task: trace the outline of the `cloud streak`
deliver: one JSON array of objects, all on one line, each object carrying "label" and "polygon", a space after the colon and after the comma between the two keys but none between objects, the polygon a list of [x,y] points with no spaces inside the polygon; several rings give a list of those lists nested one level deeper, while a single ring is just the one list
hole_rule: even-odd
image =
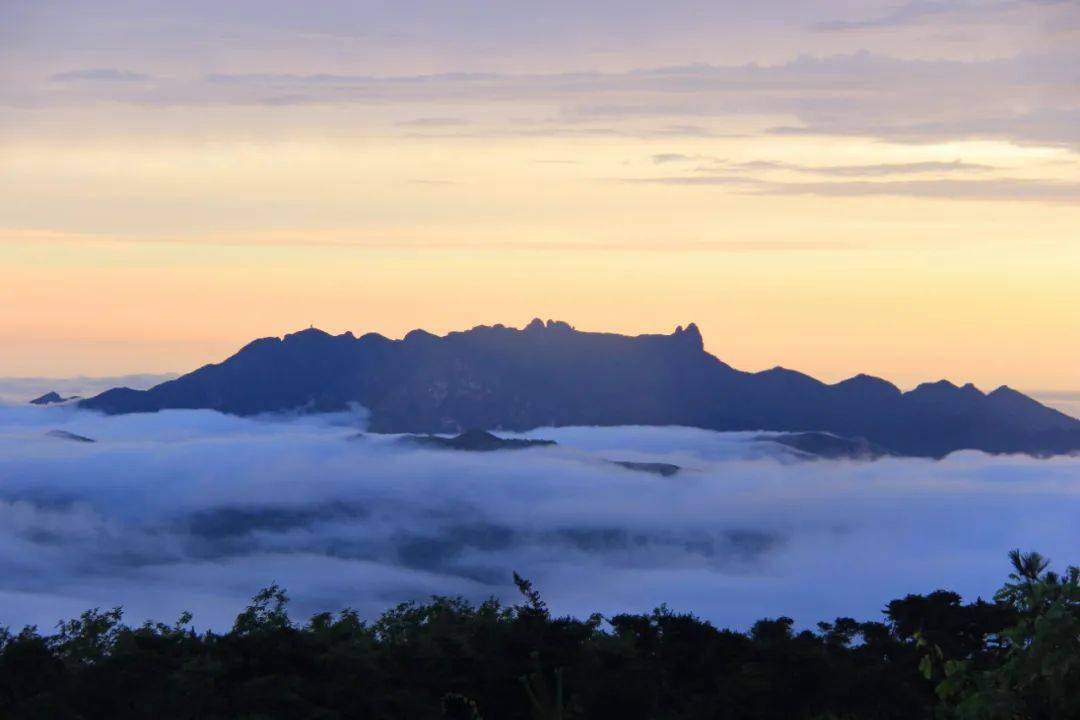
[{"label": "cloud streak", "polygon": [[882,196],[967,201],[996,201],[1062,203],[1070,204],[1080,200],[1080,182],[1041,180],[1018,178],[996,178],[981,180],[941,179],[897,180],[862,180],[815,182],[775,181],[737,174],[699,174],[633,178],[623,179],[624,182],[677,186],[717,186],[729,188],[735,192],[765,195],[804,195],[853,198]]},{"label": "cloud streak", "polygon": [[992,165],[965,162],[958,159],[950,162],[934,161],[840,165],[809,165],[777,160],[730,161],[707,155],[691,155],[675,153],[659,153],[651,156],[652,162],[656,165],[697,163],[696,172],[715,172],[721,169],[731,171],[783,171],[839,177],[875,177],[897,175],[971,173],[980,173],[998,169]]},{"label": "cloud streak", "polygon": [[757,192],[778,195],[812,195],[826,197],[853,197],[886,196],[954,200],[1073,203],[1080,199],[1080,183],[1033,180],[1014,178],[1003,178],[988,180],[918,180],[896,181],[852,181],[817,183],[761,183]]},{"label": "cloud streak", "polygon": [[772,161],[754,161],[730,164],[729,167],[745,170],[783,170],[809,174],[843,177],[873,177],[897,175],[950,173],[978,173],[994,170],[993,166],[976,163],[968,163],[957,160],[950,162],[930,161],[899,163],[888,163],[845,165],[803,165],[795,163]]},{"label": "cloud streak", "polygon": [[1000,21],[1010,13],[1034,8],[1055,6],[1066,8],[1071,6],[1071,0],[969,0],[960,2],[941,0],[913,0],[899,5],[880,15],[852,20],[832,20],[813,23],[812,29],[819,32],[886,30],[909,27],[947,18],[960,23],[986,22],[993,19]]},{"label": "cloud streak", "polygon": [[855,20],[836,20],[820,22],[813,25],[813,29],[823,32],[828,32],[894,28],[900,26],[906,26],[939,16],[955,13],[962,10],[963,5],[953,2],[934,2],[923,0],[905,3],[882,15]]},{"label": "cloud streak", "polygon": [[[625,123],[661,120],[670,128],[689,128],[706,135],[719,132],[735,117],[763,122],[762,130],[777,134],[864,136],[906,142],[937,142],[961,139],[1002,139],[1024,143],[1077,147],[1080,143],[1080,113],[1075,92],[1077,52],[1067,45],[1041,53],[973,61],[907,59],[864,52],[827,56],[800,56],[779,64],[657,66],[622,72],[507,73],[503,72],[442,73],[407,75],[248,73],[213,73],[195,77],[159,78],[150,83],[100,82],[13,89],[9,103],[61,104],[102,100],[144,107],[209,106],[392,105],[407,113],[410,106],[436,107],[455,115],[431,115],[397,124],[403,130],[446,128],[446,118],[475,125],[475,133],[535,133],[539,128],[518,126],[501,119],[500,108],[529,109],[558,121],[546,130],[568,129],[598,120],[624,134],[642,134],[642,127],[626,127]],[[146,77],[130,71],[76,70],[79,79],[119,80]],[[475,116],[455,114],[468,107]]]},{"label": "cloud streak", "polygon": [[51,79],[58,82],[82,81],[97,82],[145,82],[153,79],[148,75],[127,70],[111,68],[91,68],[70,71],[54,74]]},{"label": "cloud streak", "polygon": [[[274,580],[288,587],[301,613],[352,605],[369,617],[396,602],[434,593],[512,597],[511,571],[533,578],[557,612],[646,610],[662,602],[738,627],[764,615],[792,614],[804,625],[841,613],[871,618],[893,596],[950,586],[970,596],[991,593],[1002,575],[1004,553],[1013,546],[1036,547],[1063,563],[1076,559],[1079,458],[1044,460],[962,453],[943,461],[799,462],[777,445],[754,441],[752,434],[727,434],[680,428],[570,428],[539,430],[528,435],[559,440],[558,447],[476,455],[404,446],[385,436],[353,437],[364,415],[246,420],[199,410],[108,418],[67,408],[0,408],[0,624],[49,623],[88,607],[124,603],[133,621],[193,610],[199,623],[221,627],[252,592]],[[612,465],[606,459],[677,463],[684,471],[666,479]],[[57,428],[94,438],[93,444],[71,442],[45,434]]]}]

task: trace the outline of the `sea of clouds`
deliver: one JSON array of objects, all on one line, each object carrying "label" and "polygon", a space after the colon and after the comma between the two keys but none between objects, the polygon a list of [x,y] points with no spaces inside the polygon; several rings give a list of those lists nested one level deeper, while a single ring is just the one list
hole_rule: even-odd
[{"label": "sea of clouds", "polygon": [[[525,436],[558,440],[557,447],[478,453],[417,447],[392,436],[362,435],[364,414],[245,419],[202,410],[108,417],[67,407],[0,406],[0,411],[0,627],[31,623],[47,628],[88,608],[124,605],[128,621],[169,620],[190,609],[197,627],[226,628],[255,591],[275,581],[289,590],[295,616],[352,606],[368,618],[397,603],[438,594],[515,599],[512,571],[531,578],[557,613],[647,611],[663,603],[739,629],[765,616],[789,615],[802,627],[841,615],[876,619],[888,600],[914,592],[951,588],[970,598],[991,595],[1006,576],[1009,548],[1038,549],[1062,566],[1080,561],[1080,456],[1040,459],[961,452],[942,460],[806,461],[752,433],[721,433],[685,428],[542,428]],[[609,459],[674,463],[685,468],[671,478],[627,470]],[[58,429],[97,440],[91,444],[49,434]]]}]

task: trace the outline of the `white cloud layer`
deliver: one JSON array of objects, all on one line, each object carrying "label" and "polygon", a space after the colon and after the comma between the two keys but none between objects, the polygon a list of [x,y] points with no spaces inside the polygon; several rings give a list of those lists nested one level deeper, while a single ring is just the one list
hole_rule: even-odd
[{"label": "white cloud layer", "polygon": [[[532,432],[559,441],[557,448],[478,454],[409,447],[385,435],[352,439],[363,415],[283,419],[242,419],[206,411],[179,411],[108,418],[67,408],[0,407],[0,625],[45,625],[90,607],[123,604],[133,622],[193,611],[200,626],[225,627],[251,594],[273,581],[288,587],[299,615],[351,605],[369,617],[399,601],[439,594],[512,598],[511,571],[532,578],[558,613],[648,610],[661,603],[698,613],[720,624],[741,627],[762,616],[789,614],[804,626],[841,614],[870,618],[891,598],[948,586],[971,597],[991,594],[1003,578],[1009,548],[1039,549],[1062,564],[1079,559],[1080,458],[1036,459],[960,453],[940,462],[909,459],[872,462],[795,461],[778,446],[753,441],[751,436],[681,428],[561,428]],[[605,459],[677,463],[686,469],[669,479],[619,468]],[[92,445],[46,435],[55,428],[95,439]]]}]

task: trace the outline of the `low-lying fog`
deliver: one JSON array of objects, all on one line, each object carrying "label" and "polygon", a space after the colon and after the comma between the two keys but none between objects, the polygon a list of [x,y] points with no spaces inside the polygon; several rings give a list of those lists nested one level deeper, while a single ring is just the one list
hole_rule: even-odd
[{"label": "low-lying fog", "polygon": [[[972,597],[992,594],[1008,572],[1006,553],[1010,548],[1039,549],[1061,567],[1080,558],[1080,457],[1042,460],[958,452],[943,461],[888,459],[871,462],[795,460],[782,446],[754,441],[752,434],[728,434],[682,428],[568,428],[536,430],[526,436],[558,440],[558,447],[478,453],[409,446],[390,436],[356,436],[362,415],[248,420],[200,410],[108,417],[64,407],[0,406],[0,625],[38,624],[44,628],[90,607],[124,605],[128,622],[171,621],[184,610],[194,611],[196,626],[226,628],[253,593],[274,581],[288,588],[295,617],[350,606],[370,617],[398,602],[438,594],[515,599],[511,572],[530,577],[558,613],[645,611],[664,603],[737,628],[764,616],[790,615],[803,627],[844,614],[870,620],[893,597],[945,587]],[[670,478],[614,466],[608,459],[672,463],[685,468]],[[49,432],[55,429],[94,439],[92,444]]]}]

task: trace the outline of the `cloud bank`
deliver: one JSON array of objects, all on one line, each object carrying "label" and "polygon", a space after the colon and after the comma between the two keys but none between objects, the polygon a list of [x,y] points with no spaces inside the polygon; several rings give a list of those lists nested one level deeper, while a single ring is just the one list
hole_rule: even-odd
[{"label": "cloud bank", "polygon": [[[645,67],[623,72],[588,71],[543,73],[469,72],[374,75],[354,73],[215,72],[193,77],[160,77],[149,83],[129,81],[151,79],[144,73],[103,69],[72,70],[52,76],[53,83],[0,92],[0,104],[42,106],[105,101],[145,108],[267,107],[305,105],[393,107],[410,115],[423,107],[474,113],[474,117],[452,115],[454,124],[418,124],[407,116],[396,124],[403,129],[443,132],[476,119],[480,126],[453,134],[471,136],[574,133],[642,134],[641,122],[690,120],[726,127],[738,117],[758,122],[760,131],[777,135],[861,136],[903,143],[934,143],[975,139],[1076,148],[1079,141],[1074,49],[1067,45],[1047,51],[968,61],[899,58],[865,51],[827,55],[801,55],[777,64],[693,64]],[[507,121],[507,113],[531,116]]]},{"label": "cloud bank", "polygon": [[[194,611],[198,626],[224,627],[252,593],[273,581],[288,587],[299,614],[351,606],[369,617],[398,602],[438,594],[513,598],[512,570],[533,579],[557,613],[648,611],[661,603],[739,628],[762,616],[788,614],[804,625],[841,614],[873,618],[891,598],[946,586],[970,596],[991,594],[1005,574],[1005,552],[1012,547],[1037,548],[1061,563],[1077,560],[1080,458],[1035,459],[960,453],[940,462],[907,459],[872,462],[798,461],[777,445],[754,441],[752,434],[727,434],[683,428],[561,428],[529,433],[558,440],[558,447],[481,454],[408,447],[387,436],[355,436],[364,414],[284,419],[242,419],[206,411],[176,411],[109,418],[68,408],[4,407],[0,409],[0,625],[50,624],[89,607],[123,604],[133,622]],[[608,459],[676,463],[685,469],[667,479],[613,465]],[[57,429],[96,439],[91,445],[47,434]]]}]

